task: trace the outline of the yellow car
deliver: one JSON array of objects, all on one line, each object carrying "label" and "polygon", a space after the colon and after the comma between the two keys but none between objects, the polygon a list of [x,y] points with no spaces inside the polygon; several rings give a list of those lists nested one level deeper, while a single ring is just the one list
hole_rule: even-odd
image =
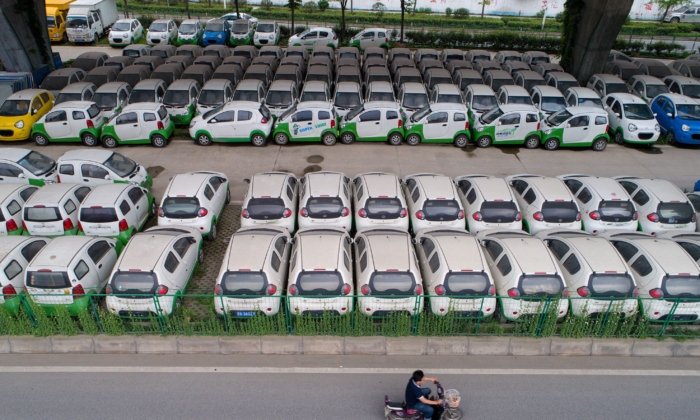
[{"label": "yellow car", "polygon": [[52,109],[54,98],[48,91],[40,89],[27,89],[15,93],[8,97],[6,101],[0,107],[0,141],[19,141],[29,139],[33,124]]}]

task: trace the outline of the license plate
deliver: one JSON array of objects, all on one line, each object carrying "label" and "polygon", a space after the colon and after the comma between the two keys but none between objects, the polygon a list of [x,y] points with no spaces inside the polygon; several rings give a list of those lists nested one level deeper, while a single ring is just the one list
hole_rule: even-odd
[{"label": "license plate", "polygon": [[255,312],[251,311],[234,311],[234,316],[241,317],[253,317],[256,315]]},{"label": "license plate", "polygon": [[625,223],[616,223],[613,225],[618,226],[624,226],[627,224]]},{"label": "license plate", "polygon": [[80,38],[76,38],[76,41],[74,42],[83,42],[84,40]]},{"label": "license plate", "polygon": [[688,225],[686,224],[682,224],[680,225],[676,225],[673,227],[678,228],[684,228]]}]

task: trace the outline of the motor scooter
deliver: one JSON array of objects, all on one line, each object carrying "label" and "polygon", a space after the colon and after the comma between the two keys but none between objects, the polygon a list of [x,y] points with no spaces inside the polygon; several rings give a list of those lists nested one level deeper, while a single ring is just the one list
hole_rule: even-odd
[{"label": "motor scooter", "polygon": [[[441,404],[433,406],[434,408],[433,420],[460,420],[463,416],[462,410],[458,407],[461,399],[459,392],[453,389],[445,390],[439,382],[435,382],[438,398],[444,400]],[[390,401],[387,395],[385,398],[385,415],[387,420],[425,420],[422,413],[413,409],[407,409],[405,402],[398,403]]]}]

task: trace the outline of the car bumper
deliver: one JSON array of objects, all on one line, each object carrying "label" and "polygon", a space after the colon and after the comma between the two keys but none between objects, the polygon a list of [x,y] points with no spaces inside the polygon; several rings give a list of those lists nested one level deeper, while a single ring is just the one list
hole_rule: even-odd
[{"label": "car bumper", "polygon": [[522,231],[522,222],[502,223],[490,223],[480,222],[473,220],[467,220],[468,229],[470,233],[475,234],[482,231],[494,229],[502,229],[518,231]]},{"label": "car bumper", "polygon": [[634,132],[624,131],[623,135],[624,141],[628,143],[639,144],[652,144],[656,142],[660,136],[660,132],[655,131],[646,129],[641,129]]},{"label": "car bumper", "polygon": [[466,229],[466,224],[464,219],[459,219],[452,221],[438,222],[440,221],[415,220],[414,221],[412,217],[412,230],[415,234],[421,230],[428,228],[440,227],[445,228]]},{"label": "car bumper", "polygon": [[322,219],[306,217],[302,217],[298,218],[298,222],[299,228],[315,227],[318,228],[335,227],[347,230],[348,232],[352,226],[352,218],[348,216],[334,219]]},{"label": "car bumper", "polygon": [[496,297],[486,297],[482,299],[465,299],[445,297],[430,296],[429,301],[429,306],[432,313],[438,316],[445,316],[449,313],[454,313],[455,317],[466,318],[474,318],[491,316],[495,313],[496,305]]},{"label": "car bumper", "polygon": [[[570,299],[570,310],[574,316],[594,317],[605,316],[606,313],[619,313],[621,318],[625,318],[633,316],[637,313],[638,307],[638,303],[637,299],[612,300],[582,299]],[[575,291],[570,291],[570,293],[575,293]]]},{"label": "car bumper", "polygon": [[292,217],[284,219],[266,220],[260,220],[241,218],[241,227],[252,227],[250,226],[258,227],[268,225],[273,225],[282,227],[286,229],[292,233],[295,229],[295,223]]},{"label": "car bumper", "polygon": [[581,231],[581,222],[565,223],[552,223],[533,221],[529,221],[528,224],[530,234],[533,235],[543,230],[550,229],[567,229],[577,231]]},{"label": "car bumper", "polygon": [[86,312],[90,305],[90,298],[86,295],[79,298],[73,298],[73,303],[67,304],[63,304],[37,303],[38,306],[43,309],[46,314],[50,316],[56,315],[58,308],[63,308],[67,309],[70,315],[74,317]]},{"label": "car bumper", "polygon": [[197,229],[201,232],[202,236],[208,235],[211,229],[212,220],[210,215],[201,218],[199,217],[191,219],[171,219],[164,217],[158,217],[157,225],[162,227],[181,226],[185,226]]},{"label": "car bumper", "polygon": [[668,321],[673,323],[692,322],[696,322],[700,317],[700,302],[684,303],[679,303],[671,315],[671,311],[676,302],[672,299],[667,301],[665,300],[652,300],[644,299],[642,302],[642,311],[645,318],[653,322],[663,322]]},{"label": "car bumper", "polygon": [[4,127],[0,128],[0,141],[21,141],[29,139],[31,132],[32,128],[32,124],[25,124],[24,128],[20,129],[13,127]]},{"label": "car bumper", "polygon": [[421,296],[412,296],[405,298],[384,298],[362,297],[358,298],[358,311],[369,316],[378,316],[386,313],[403,312],[407,312],[412,315],[420,313],[422,311],[424,303],[424,298]]},{"label": "car bumper", "polygon": [[281,305],[282,296],[269,296],[257,298],[241,299],[222,296],[214,296],[214,305],[216,313],[222,316],[226,314],[233,317],[253,317],[248,314],[239,314],[236,312],[248,312],[255,313],[254,317],[261,313],[270,316],[274,315],[278,313]]},{"label": "car bumper", "polygon": [[151,315],[155,316],[162,315],[170,315],[177,297],[174,293],[173,295],[166,295],[157,297],[151,296],[141,299],[132,299],[122,298],[115,296],[106,296],[106,303],[107,309],[112,313],[121,317],[130,318],[147,318]]},{"label": "car bumper", "polygon": [[353,311],[353,302],[351,297],[308,298],[300,296],[289,296],[289,308],[292,315],[305,315],[318,316],[324,313],[329,313],[337,315],[343,315]]},{"label": "car bumper", "polygon": [[356,217],[355,219],[356,229],[358,230],[362,228],[371,227],[393,227],[401,229],[408,231],[409,225],[409,217],[394,219],[387,220],[381,219],[373,219]]},{"label": "car bumper", "polygon": [[584,219],[582,222],[583,226],[583,230],[594,234],[601,233],[613,230],[617,230],[636,231],[638,225],[637,221],[622,222],[618,223],[612,222],[604,222],[596,220],[588,219]]},{"label": "car bumper", "polygon": [[[545,304],[540,298],[531,300],[506,298],[499,298],[502,314],[506,320],[514,321],[518,319],[522,316],[540,314]],[[560,318],[564,317],[568,313],[569,303],[567,299],[560,299],[557,308],[557,317]]]},{"label": "car bumper", "polygon": [[665,232],[683,233],[684,232],[695,232],[696,228],[696,223],[691,222],[686,224],[668,224],[656,223],[645,220],[640,217],[639,226],[641,231],[647,233],[654,235]]}]

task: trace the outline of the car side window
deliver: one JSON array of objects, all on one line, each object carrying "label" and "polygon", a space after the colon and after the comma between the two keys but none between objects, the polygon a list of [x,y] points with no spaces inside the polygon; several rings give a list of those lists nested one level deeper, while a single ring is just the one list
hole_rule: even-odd
[{"label": "car side window", "polygon": [[287,191],[287,195],[289,199],[289,200],[293,200],[293,196],[294,194],[292,188],[289,186],[287,186],[286,193]]},{"label": "car side window", "polygon": [[669,90],[670,92],[680,94],[681,92],[680,85],[674,82],[669,86]]},{"label": "car side window", "polygon": [[74,195],[79,202],[82,203],[82,202],[87,195],[91,190],[89,187],[82,187],[77,189],[74,193]]},{"label": "car side window", "polygon": [[164,263],[164,267],[168,272],[172,273],[176,270],[179,265],[179,261],[173,252],[169,252],[169,253]]},{"label": "car side window", "polygon": [[394,120],[399,118],[398,112],[391,110],[390,110],[386,112],[386,119],[389,120]]},{"label": "car side window", "polygon": [[49,123],[67,121],[67,115],[65,111],[55,111],[48,114],[47,115],[44,122]]},{"label": "car side window", "polygon": [[7,207],[7,211],[13,216],[18,212],[20,211],[22,207],[21,206],[16,200],[12,200],[8,205]]},{"label": "car side window", "polygon": [[537,114],[527,114],[526,117],[526,123],[534,123],[539,122],[539,118]]},{"label": "car side window", "polygon": [[649,196],[644,192],[645,191],[640,189],[632,198],[634,202],[642,206],[648,203],[650,199]]},{"label": "car side window", "polygon": [[131,211],[131,207],[130,206],[127,202],[126,200],[123,200],[120,205],[120,207],[119,207],[122,214],[122,215],[126,215],[127,214]]},{"label": "car side window", "polygon": [[46,241],[39,240],[31,243],[26,246],[20,251],[22,255],[27,262],[31,262],[38,252],[46,245]]},{"label": "car side window", "polygon": [[440,263],[439,256],[437,252],[435,252],[429,261],[429,266],[432,273],[435,273],[440,267]]},{"label": "car side window", "polygon": [[211,201],[214,196],[214,192],[213,191],[209,185],[206,185],[204,191],[204,195],[207,199]]},{"label": "car side window", "polygon": [[238,113],[237,121],[248,121],[252,119],[252,115],[253,115],[251,111],[241,110],[239,110]]},{"label": "car side window", "polygon": [[48,103],[50,101],[50,97],[49,97],[48,93],[44,92],[41,92],[39,96],[44,103]]},{"label": "car side window", "polygon": [[421,245],[422,245],[423,251],[426,257],[430,256],[431,253],[435,250],[435,246],[434,242],[430,239],[428,238],[424,238]]},{"label": "car side window", "polygon": [[496,261],[498,257],[503,251],[503,249],[501,245],[494,241],[487,241],[485,245],[485,247],[488,253],[494,262],[495,261]]},{"label": "car side window", "polygon": [[188,250],[192,245],[193,244],[190,237],[186,237],[178,240],[177,240],[173,246],[174,251],[181,257],[179,258],[184,258],[184,257]]},{"label": "car side window", "polygon": [[700,260],[700,247],[697,245],[691,243],[683,242],[682,242],[678,244],[696,261]]},{"label": "car side window", "polygon": [[563,265],[566,270],[571,274],[575,274],[580,271],[581,267],[581,266],[577,258],[574,254],[571,254],[562,265]]},{"label": "car side window", "polygon": [[217,177],[214,177],[210,178],[209,182],[214,191],[218,191],[218,190],[222,183],[223,182],[221,178]]},{"label": "car side window", "polygon": [[273,252],[272,254],[271,261],[271,266],[275,272],[278,272],[280,268],[281,264],[281,261],[277,253]]},{"label": "car side window", "polygon": [[620,185],[626,190],[628,194],[632,194],[637,188],[637,185],[631,182],[627,181],[619,181]]},{"label": "car side window", "polygon": [[22,170],[18,168],[13,165],[2,163],[0,163],[0,176],[9,177],[15,177],[15,178],[22,174]]},{"label": "car side window", "polygon": [[533,189],[532,188],[528,190],[523,197],[523,198],[528,204],[532,204],[535,200],[536,199],[536,195]]},{"label": "car side window", "polygon": [[381,119],[381,112],[378,110],[370,110],[372,111],[367,111],[360,115],[359,119],[361,122],[372,121],[380,121]]},{"label": "car side window", "polygon": [[119,101],[122,102],[126,100],[128,96],[128,94],[126,90],[121,90],[119,93]]},{"label": "car side window", "polygon": [[420,197],[420,189],[416,187],[413,191],[411,195],[411,198],[414,203],[418,201]]},{"label": "car side window", "polygon": [[640,255],[630,266],[630,267],[643,277],[649,275],[653,270],[652,266],[644,255]]},{"label": "car side window", "polygon": [[700,212],[700,196],[699,196],[695,194],[689,194],[688,197],[689,200],[693,206],[696,212]]},{"label": "car side window", "polygon": [[622,112],[620,104],[618,101],[615,101],[612,106],[611,109],[615,115],[616,114],[622,117]]},{"label": "car side window", "polygon": [[68,199],[66,203],[64,203],[64,208],[67,214],[69,215],[73,213],[76,209],[77,208],[75,204],[72,200]]},{"label": "car side window", "polygon": [[359,237],[355,242],[358,254],[362,254],[364,251],[366,245],[365,240],[361,237]]},{"label": "car side window", "polygon": [[466,197],[466,198],[469,203],[469,204],[473,204],[476,199],[476,194],[475,189],[472,189]]},{"label": "car side window", "polygon": [[525,190],[528,186],[528,182],[521,180],[516,180],[514,181],[513,182],[513,186],[516,191],[517,192],[521,195],[523,194]]},{"label": "car side window", "polygon": [[497,267],[501,274],[505,276],[505,275],[509,274],[512,269],[508,256],[506,255],[498,262]]},{"label": "car side window", "polygon": [[70,165],[60,165],[59,169],[59,173],[61,174],[68,175],[74,175],[74,166],[69,164]]},{"label": "car side window", "polygon": [[427,118],[427,122],[428,124],[439,123],[447,123],[448,121],[448,113],[446,112],[438,112],[432,114]]},{"label": "car side window", "polygon": [[37,187],[30,187],[23,190],[19,193],[21,199],[26,202],[38,189]]},{"label": "car side window", "polygon": [[356,195],[358,200],[362,198],[363,194],[363,187],[361,184],[360,186],[357,190]]},{"label": "car side window", "polygon": [[604,125],[608,124],[607,117],[603,116],[596,116],[595,119],[595,125]]},{"label": "car side window", "polygon": [[145,113],[144,112],[143,117],[144,122],[147,122],[156,121],[156,117],[155,114],[151,113]]},{"label": "car side window", "polygon": [[280,255],[283,255],[286,242],[284,237],[279,237],[275,242],[274,246],[277,251]]},{"label": "car side window", "polygon": [[583,185],[580,181],[573,179],[568,179],[564,181],[565,184],[571,192],[575,194],[582,186]]},{"label": "car side window", "polygon": [[318,119],[321,120],[327,120],[331,119],[331,116],[329,112],[321,110],[321,111],[318,112]]},{"label": "car side window", "polygon": [[220,113],[213,118],[214,119],[209,120],[209,123],[218,123],[229,122],[233,122],[235,117],[235,111],[226,111],[221,113]]},{"label": "car side window", "polygon": [[637,254],[638,250],[635,246],[623,241],[613,241],[612,243],[613,245],[627,262],[635,255]]},{"label": "car side window", "polygon": [[310,110],[303,110],[305,111],[300,111],[296,113],[292,116],[292,122],[299,122],[312,121],[313,119],[313,112]]},{"label": "car side window", "polygon": [[675,115],[674,109],[674,105],[669,101],[667,102],[666,102],[663,108],[664,113],[669,114],[672,116]]},{"label": "car side window", "polygon": [[13,279],[22,272],[22,268],[19,263],[16,262],[18,261],[13,260],[5,267],[4,272],[8,280],[12,280]]},{"label": "car side window", "polygon": [[569,125],[572,127],[587,127],[589,124],[589,117],[587,116],[579,116],[569,120]]},{"label": "car side window", "polygon": [[564,243],[565,242],[558,240],[554,239],[549,241],[548,246],[551,251],[557,259],[557,260],[561,260],[568,252],[570,250],[569,246]]},{"label": "car side window", "polygon": [[96,265],[107,253],[111,248],[110,244],[106,241],[99,241],[94,244],[88,248],[88,255]]},{"label": "car side window", "polygon": [[360,269],[363,273],[366,270],[367,266],[367,253],[364,253],[360,260]]},{"label": "car side window", "polygon": [[142,189],[138,187],[134,187],[128,191],[128,195],[130,199],[133,204],[137,204],[140,199],[144,196],[144,193]]},{"label": "car side window", "polygon": [[132,124],[136,124],[138,121],[137,114],[134,112],[130,112],[121,115],[117,117],[116,121],[116,125]]},{"label": "car side window", "polygon": [[600,81],[597,81],[595,85],[595,89],[601,94],[605,93],[604,92],[604,86],[603,82],[599,80]]},{"label": "car side window", "polygon": [[85,275],[89,272],[89,268],[86,263],[82,260],[80,260],[78,264],[76,266],[73,271],[76,276],[77,279],[80,280],[85,277]]},{"label": "car side window", "polygon": [[516,113],[512,114],[506,115],[500,118],[500,121],[501,125],[514,125],[519,124],[521,119],[521,115]]},{"label": "car side window", "polygon": [[34,98],[32,102],[32,109],[34,110],[38,110],[42,107],[42,103],[39,97],[38,96]]},{"label": "car side window", "polygon": [[72,119],[75,120],[81,120],[85,119],[85,114],[81,111],[73,111],[72,114]]},{"label": "car side window", "polygon": [[592,194],[590,192],[587,188],[583,188],[580,193],[579,193],[577,198],[582,202],[584,203],[588,203],[592,198]]},{"label": "car side window", "polygon": [[642,82],[640,81],[636,83],[635,82],[633,89],[635,91],[641,95],[644,95],[644,86]]},{"label": "car side window", "polygon": [[612,105],[615,100],[613,97],[608,97],[606,101],[606,105],[609,107],[612,106]]},{"label": "car side window", "polygon": [[108,172],[104,169],[98,166],[90,164],[83,164],[81,167],[82,176],[92,178],[96,178],[103,179],[108,176]]},{"label": "car side window", "polygon": [[466,180],[461,180],[458,182],[458,186],[464,195],[465,194],[469,191],[469,190],[471,187],[471,182],[470,182]]}]

